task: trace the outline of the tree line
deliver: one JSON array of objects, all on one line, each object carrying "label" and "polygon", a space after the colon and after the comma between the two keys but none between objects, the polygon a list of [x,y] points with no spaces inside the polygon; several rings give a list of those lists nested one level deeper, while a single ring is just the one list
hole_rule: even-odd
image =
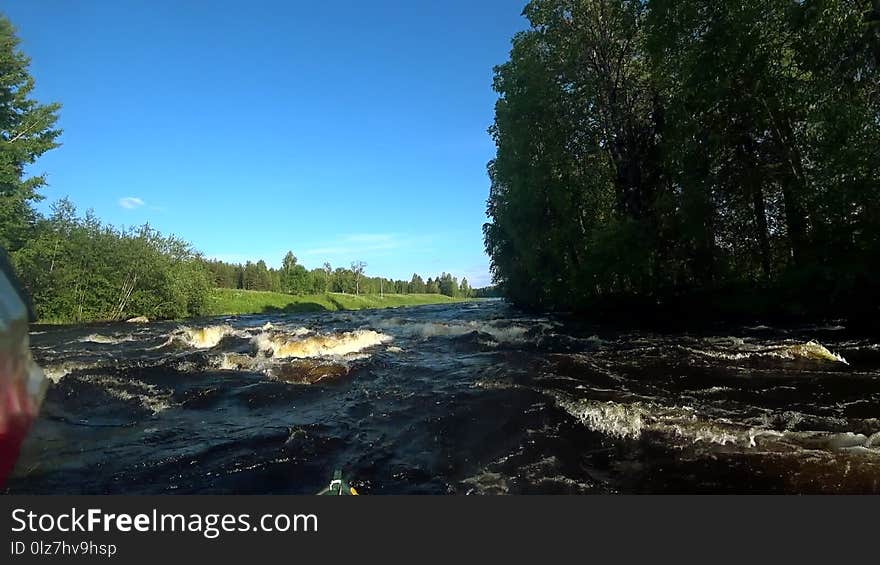
[{"label": "tree line", "polygon": [[164,236],[148,225],[123,230],[104,224],[90,212],[79,217],[71,201],[64,199],[54,205],[48,218],[37,214],[27,230],[27,237],[23,244],[11,249],[12,263],[30,295],[37,318],[42,321],[74,322],[94,320],[117,320],[143,315],[152,318],[176,318],[204,314],[212,285],[210,274],[202,265],[198,254],[189,243],[173,236]]},{"label": "tree line", "polygon": [[[216,287],[300,294],[318,294],[336,292],[355,294],[410,293],[434,293],[457,297],[470,297],[472,292],[465,278],[461,282],[447,273],[426,282],[417,274],[409,282],[365,275],[366,263],[356,261],[351,268],[332,269],[327,262],[323,268],[308,270],[289,252],[279,269],[269,268],[263,260],[237,265],[206,259],[187,242],[174,236],[164,236],[148,225],[123,230],[103,223],[90,211],[78,216],[75,206],[66,198],[52,205],[52,213],[45,217],[35,212],[22,244],[11,248],[10,260],[31,297],[37,318],[42,321],[73,322],[96,320],[119,320],[141,315],[158,319],[199,316],[206,313],[211,290]],[[6,225],[0,228],[0,237],[8,237]]]},{"label": "tree line", "polygon": [[123,230],[103,223],[90,210],[81,216],[67,198],[54,203],[48,216],[38,212],[33,205],[42,198],[39,191],[46,183],[44,176],[29,176],[27,170],[42,154],[58,146],[60,131],[56,126],[60,104],[41,104],[33,98],[34,80],[28,71],[29,59],[19,48],[19,41],[9,20],[0,15],[0,252],[6,253],[31,298],[36,317],[42,321],[74,322],[94,320],[119,320],[140,314],[152,318],[179,318],[205,314],[211,290],[215,286],[302,294],[331,292],[362,293],[440,293],[452,296],[470,296],[471,290],[465,278],[460,282],[447,273],[426,282],[416,274],[409,282],[365,275],[366,263],[357,260],[348,268],[333,268],[327,263],[320,269],[307,270],[291,252],[285,256],[280,269],[269,268],[263,260],[236,265],[206,259],[186,241],[173,236],[164,236],[148,225]]},{"label": "tree line", "polygon": [[626,298],[652,303],[680,296],[711,295],[717,305],[744,296],[764,302],[767,309],[783,302],[803,310],[857,305],[876,295],[880,274],[875,268],[880,250],[880,4],[866,0],[744,0],[732,3],[697,0],[532,0],[523,11],[531,26],[514,37],[509,61],[495,68],[494,87],[499,95],[491,133],[498,151],[488,167],[491,184],[484,235],[494,277],[507,296],[519,304],[540,308],[584,309]]},{"label": "tree line", "polygon": [[474,293],[466,278],[460,279],[444,272],[438,277],[425,280],[415,273],[409,281],[364,275],[366,264],[362,262],[353,262],[350,267],[333,268],[329,262],[325,262],[322,267],[308,270],[290,250],[284,257],[280,268],[268,267],[264,260],[239,264],[215,260],[203,260],[204,265],[211,273],[213,282],[217,287],[236,289],[279,292],[297,295],[317,294],[333,292],[353,294],[441,294],[452,297],[471,297]]}]

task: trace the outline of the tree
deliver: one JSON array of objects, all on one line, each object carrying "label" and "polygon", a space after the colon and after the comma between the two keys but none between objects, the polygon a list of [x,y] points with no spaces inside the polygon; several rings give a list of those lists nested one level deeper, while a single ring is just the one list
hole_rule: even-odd
[{"label": "tree", "polygon": [[354,275],[356,295],[359,294],[360,288],[360,281],[365,269],[367,265],[364,261],[359,260],[351,263],[351,270]]},{"label": "tree", "polygon": [[67,199],[54,204],[51,217],[38,219],[30,239],[14,255],[16,269],[32,297],[38,318],[43,321],[74,322],[93,320],[117,320],[136,315],[145,315],[151,318],[193,317],[204,313],[213,277],[205,262],[187,243],[176,238],[163,236],[147,225],[121,230],[103,224],[90,212],[79,218],[74,207]]},{"label": "tree", "polygon": [[57,139],[62,132],[54,127],[58,118],[59,103],[41,104],[31,97],[36,82],[28,72],[29,58],[18,48],[19,40],[10,21],[0,14],[0,245],[12,253],[21,248],[37,220],[31,204],[41,198],[38,191],[45,183],[45,177],[41,175],[26,177],[25,168],[33,163],[45,152],[58,146]]},{"label": "tree", "polygon": [[420,275],[414,273],[411,280],[409,284],[409,293],[426,293],[426,286],[424,281]]},{"label": "tree", "polygon": [[314,292],[313,280],[308,271],[303,265],[298,264],[296,257],[290,250],[282,260],[281,272],[279,274],[279,285],[282,292],[293,294],[305,294],[309,292]]},{"label": "tree", "polygon": [[459,291],[460,296],[467,298],[471,297],[472,294],[471,289],[467,280],[465,277],[463,277],[460,284]]},{"label": "tree", "polygon": [[438,287],[439,293],[448,296],[453,297],[457,296],[459,288],[457,279],[450,274],[444,272],[439,279]]},{"label": "tree", "polygon": [[335,292],[350,293],[356,290],[355,277],[354,273],[351,270],[342,268],[335,268],[333,275],[333,288]]},{"label": "tree", "polygon": [[755,293],[767,304],[770,290],[789,301],[798,293],[805,309],[819,307],[806,290],[856,305],[880,288],[880,277],[870,267],[880,256],[880,172],[875,164],[880,128],[880,76],[878,72],[876,11],[845,0],[746,0],[735,3],[707,3],[700,0],[532,0],[524,12],[531,26],[514,37],[509,61],[496,68],[494,86],[499,95],[491,132],[497,152],[488,169],[491,183],[484,237],[494,281],[516,304],[544,308],[585,308],[623,298],[642,304],[699,293],[705,296],[732,288]]},{"label": "tree", "polygon": [[297,264],[297,259],[292,251],[288,251],[283,259],[282,264],[282,269],[286,272],[290,272]]},{"label": "tree", "polygon": [[325,281],[324,288],[323,292],[328,292],[332,286],[332,282],[333,270],[331,265],[328,261],[323,264],[323,270],[325,274]]},{"label": "tree", "polygon": [[439,294],[440,292],[439,283],[431,278],[429,277],[426,283],[425,292],[429,294]]}]

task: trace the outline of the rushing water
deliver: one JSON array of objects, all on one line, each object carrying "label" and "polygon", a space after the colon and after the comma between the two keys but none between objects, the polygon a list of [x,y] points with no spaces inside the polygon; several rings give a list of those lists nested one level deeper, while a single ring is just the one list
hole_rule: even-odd
[{"label": "rushing water", "polygon": [[716,332],[663,334],[645,331],[622,331],[526,315],[496,301],[400,309],[296,315],[256,315],[202,320],[185,326],[169,323],[37,328],[31,335],[33,354],[53,383],[7,490],[16,493],[313,493],[326,485],[334,469],[341,468],[362,493],[843,492],[880,492],[880,344],[836,326],[799,328],[732,327]]}]

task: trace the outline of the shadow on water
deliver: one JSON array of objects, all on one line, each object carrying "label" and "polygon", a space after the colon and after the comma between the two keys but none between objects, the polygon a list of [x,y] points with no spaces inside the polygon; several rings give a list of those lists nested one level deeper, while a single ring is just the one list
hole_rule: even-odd
[{"label": "shadow on water", "polygon": [[312,302],[300,302],[298,303],[290,303],[283,307],[267,306],[263,308],[262,313],[267,314],[294,313],[322,312],[327,311],[326,307],[318,303]]}]

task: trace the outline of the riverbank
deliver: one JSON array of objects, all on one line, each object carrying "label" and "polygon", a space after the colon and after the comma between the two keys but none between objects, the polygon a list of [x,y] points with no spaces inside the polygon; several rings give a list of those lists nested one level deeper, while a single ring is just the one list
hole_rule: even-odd
[{"label": "riverbank", "polygon": [[352,310],[453,303],[469,300],[465,298],[453,298],[438,294],[395,294],[373,295],[355,295],[339,293],[329,293],[313,295],[292,295],[272,292],[217,288],[212,291],[208,303],[208,316],[265,313]]},{"label": "riverbank", "polygon": [[539,307],[527,304],[517,304],[523,309],[535,312],[553,312],[562,318],[617,328],[650,328],[663,331],[703,330],[733,324],[783,326],[841,323],[852,329],[875,332],[880,330],[880,307],[874,299],[877,289],[866,285],[841,288],[821,281],[811,280],[798,285],[763,284],[745,285],[727,285],[711,288],[676,292],[672,291],[645,296],[625,295],[609,296],[585,301],[570,307]]}]

